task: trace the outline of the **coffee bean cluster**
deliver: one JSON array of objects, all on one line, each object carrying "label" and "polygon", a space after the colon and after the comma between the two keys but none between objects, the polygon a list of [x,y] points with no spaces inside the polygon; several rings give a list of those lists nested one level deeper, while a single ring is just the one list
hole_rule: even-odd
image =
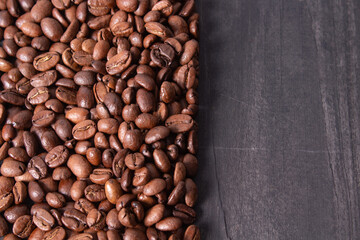
[{"label": "coffee bean cluster", "polygon": [[198,109],[197,91],[199,67],[198,20],[194,0],[0,0],[0,81],[0,162],[0,236],[7,240],[20,239],[69,240],[147,240],[200,240],[199,228],[194,224],[197,215],[194,209],[198,194],[197,187],[193,179],[198,170],[197,149],[197,125],[194,119]]}]

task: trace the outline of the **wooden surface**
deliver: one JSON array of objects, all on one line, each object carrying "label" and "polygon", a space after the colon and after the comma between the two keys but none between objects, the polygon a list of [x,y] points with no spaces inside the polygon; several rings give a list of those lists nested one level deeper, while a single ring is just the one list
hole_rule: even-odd
[{"label": "wooden surface", "polygon": [[360,0],[197,0],[201,18],[201,76],[200,91],[201,111],[198,119],[200,128],[200,146],[199,155],[201,167],[197,180],[200,192],[198,211],[203,240],[246,240],[281,239],[285,240],[360,239],[360,202],[359,198],[360,134],[359,60],[360,38]]}]

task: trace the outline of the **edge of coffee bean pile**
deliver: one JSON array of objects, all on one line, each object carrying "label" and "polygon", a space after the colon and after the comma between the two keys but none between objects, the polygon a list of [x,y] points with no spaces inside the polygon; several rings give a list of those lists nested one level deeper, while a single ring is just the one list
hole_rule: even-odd
[{"label": "edge of coffee bean pile", "polygon": [[194,120],[198,110],[197,90],[199,71],[198,14],[193,0],[0,0],[0,125],[0,238],[6,240],[25,239],[64,240],[116,240],[200,240],[200,229],[195,225],[196,215],[194,208],[198,195],[197,187],[193,179],[198,171],[197,148],[197,124]]}]

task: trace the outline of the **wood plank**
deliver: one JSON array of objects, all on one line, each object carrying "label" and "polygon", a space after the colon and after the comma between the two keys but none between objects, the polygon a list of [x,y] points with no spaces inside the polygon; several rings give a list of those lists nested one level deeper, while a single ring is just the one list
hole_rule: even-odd
[{"label": "wood plank", "polygon": [[198,0],[198,8],[201,14],[201,52],[200,115],[198,119],[200,128],[200,151],[199,156],[201,167],[197,180],[200,192],[199,221],[204,239],[360,239],[359,182],[360,133],[359,108],[359,46],[360,2],[353,0],[242,0],[223,1],[211,0]]}]

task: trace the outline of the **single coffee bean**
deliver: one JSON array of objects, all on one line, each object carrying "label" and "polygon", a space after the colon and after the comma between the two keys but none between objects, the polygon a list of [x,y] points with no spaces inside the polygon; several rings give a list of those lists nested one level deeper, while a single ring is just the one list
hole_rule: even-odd
[{"label": "single coffee bean", "polygon": [[90,66],[93,60],[92,58],[92,54],[88,53],[84,51],[80,50],[81,51],[75,51],[72,56],[74,62],[81,66]]},{"label": "single coffee bean", "polygon": [[178,229],[182,226],[182,223],[180,219],[176,217],[167,217],[156,224],[156,229],[163,231],[174,231]]},{"label": "single coffee bean", "polygon": [[104,187],[100,185],[94,184],[92,185],[88,185],[90,186],[86,187],[84,192],[87,199],[92,202],[99,202],[106,199],[106,196]]},{"label": "single coffee bean", "polygon": [[72,132],[73,135],[76,140],[85,140],[90,138],[94,136],[96,132],[96,124],[91,120],[86,120],[77,124],[73,127]]},{"label": "single coffee bean", "polygon": [[74,175],[81,178],[85,178],[89,176],[91,172],[92,168],[88,161],[82,156],[78,154],[74,154],[72,155],[71,155],[67,162],[67,165]]},{"label": "single coffee bean", "polygon": [[35,226],[33,223],[32,217],[29,215],[25,215],[20,217],[15,221],[15,222],[12,230],[15,235],[21,238],[25,238],[29,237],[31,233]]},{"label": "single coffee bean", "polygon": [[9,208],[4,212],[4,216],[7,221],[12,224],[20,217],[24,215],[28,215],[29,213],[29,209],[26,205],[20,204],[22,205],[15,205]]},{"label": "single coffee bean", "polygon": [[51,150],[46,156],[45,159],[45,163],[51,168],[55,168],[60,166],[66,162],[69,157],[69,151],[65,146],[61,145],[59,145]]},{"label": "single coffee bean", "polygon": [[109,179],[105,184],[105,193],[107,200],[111,202],[112,204],[116,204],[117,200],[122,194],[122,191],[119,182],[114,179]]},{"label": "single coffee bean", "polygon": [[92,173],[89,177],[90,181],[96,184],[104,185],[113,175],[112,171],[110,169],[102,168],[96,168],[98,169],[94,169]]},{"label": "single coffee bean", "polygon": [[31,78],[30,83],[33,87],[47,87],[52,85],[57,79],[57,71],[53,70],[51,70],[49,71],[43,72],[35,75]]},{"label": "single coffee bean", "polygon": [[196,215],[196,214],[195,210],[185,204],[181,203],[180,203],[176,205],[174,210],[173,211],[173,215],[176,217],[180,218],[184,224],[191,224],[195,221]]},{"label": "single coffee bean", "polygon": [[147,144],[151,144],[167,137],[170,133],[170,129],[166,127],[162,126],[158,126],[149,130],[145,137],[145,141]]},{"label": "single coffee bean", "polygon": [[51,11],[52,7],[51,2],[48,0],[39,0],[41,1],[37,1],[35,5],[32,8],[30,12],[31,16],[34,20],[34,21],[39,22],[44,18],[51,15]]},{"label": "single coffee bean", "polygon": [[73,208],[68,208],[70,209],[66,209],[61,219],[64,226],[68,228],[77,232],[80,232],[84,230],[86,226],[86,215],[77,210]]},{"label": "single coffee bean", "polygon": [[21,129],[30,128],[31,126],[31,122],[32,112],[28,110],[23,110],[14,115],[12,119],[13,125],[13,127],[17,129]]},{"label": "single coffee bean", "polygon": [[57,192],[50,192],[46,194],[46,201],[51,207],[56,208],[60,208],[64,206],[66,202],[66,201],[65,197],[61,194]]},{"label": "single coffee bean", "polygon": [[37,127],[46,127],[51,125],[51,124],[55,119],[55,114],[53,111],[49,110],[42,110],[33,115],[32,120],[32,124]]},{"label": "single coffee bean", "polygon": [[98,231],[102,229],[106,226],[106,214],[103,212],[96,209],[92,209],[88,214],[86,218],[87,225],[92,229],[96,231]]},{"label": "single coffee bean", "polygon": [[9,193],[5,193],[1,195],[0,196],[0,212],[2,212],[6,210],[12,205],[14,198],[13,194],[11,192]]},{"label": "single coffee bean", "polygon": [[128,168],[132,170],[135,170],[140,168],[144,166],[145,161],[145,157],[140,153],[136,153],[132,154],[130,152],[125,158],[125,163]]},{"label": "single coffee bean", "polygon": [[199,240],[201,239],[200,235],[200,231],[198,227],[194,225],[190,225],[186,230],[184,236],[184,240]]},{"label": "single coffee bean", "polygon": [[38,180],[39,179],[45,178],[48,172],[47,167],[44,161],[41,157],[37,156],[35,156],[29,161],[28,166],[28,170],[31,175],[36,179]]},{"label": "single coffee bean", "polygon": [[76,105],[76,91],[73,89],[67,87],[63,87],[61,86],[56,89],[56,98],[62,102],[71,105]]},{"label": "single coffee bean", "polygon": [[163,218],[165,211],[165,205],[161,204],[158,204],[154,206],[146,213],[144,221],[145,226],[149,227],[157,223]]},{"label": "single coffee bean", "polygon": [[116,119],[112,118],[107,118],[103,119],[100,119],[97,124],[97,127],[99,131],[107,134],[116,134],[118,131],[119,126],[119,122]]},{"label": "single coffee bean", "polygon": [[25,171],[26,169],[25,165],[21,162],[15,160],[9,159],[11,158],[7,158],[3,160],[0,171],[2,175],[2,176],[9,177],[14,177],[22,175]]},{"label": "single coffee bean", "polygon": [[69,168],[68,168],[64,166],[60,166],[62,167],[57,167],[53,170],[52,177],[55,181],[59,181],[63,179],[67,179],[71,177],[72,175],[72,174]]},{"label": "single coffee bean", "polygon": [[39,71],[46,71],[54,67],[59,62],[60,58],[59,54],[55,52],[47,52],[36,57],[34,60],[33,64],[35,69]]},{"label": "single coffee bean", "polygon": [[66,43],[70,42],[72,39],[76,37],[76,33],[77,34],[80,27],[80,23],[77,19],[73,19],[70,24],[67,28],[63,34],[60,39],[61,42]]},{"label": "single coffee bean", "polygon": [[157,22],[149,22],[145,24],[145,27],[146,31],[150,33],[163,39],[174,36],[170,29],[166,27],[162,24]]},{"label": "single coffee bean", "polygon": [[51,230],[55,223],[55,220],[49,212],[43,209],[38,209],[33,216],[33,221],[36,226],[40,229],[44,231],[48,231]]},{"label": "single coffee bean", "polygon": [[157,178],[152,180],[144,186],[143,193],[148,196],[152,196],[157,194],[164,190],[166,187],[166,183],[163,179]]},{"label": "single coffee bean", "polygon": [[27,101],[28,100],[30,104],[36,105],[44,103],[49,99],[50,95],[48,88],[44,87],[36,87],[38,88],[33,88],[29,93],[27,97]]},{"label": "single coffee bean", "polygon": [[86,188],[87,184],[85,181],[81,180],[76,180],[72,185],[70,191],[71,198],[75,201],[79,200],[84,194],[84,189]]},{"label": "single coffee bean", "polygon": [[115,75],[123,72],[130,64],[132,60],[132,57],[130,52],[125,50],[123,50],[116,55],[111,58],[106,64],[106,71],[111,75]]},{"label": "single coffee bean", "polygon": [[91,71],[81,71],[77,73],[76,73],[74,77],[74,80],[77,85],[86,85],[91,86],[95,84],[96,80],[96,73]]},{"label": "single coffee bean", "polygon": [[150,56],[152,61],[159,67],[169,67],[172,63],[175,57],[175,51],[170,45],[166,44],[160,44],[151,50]]},{"label": "single coffee bean", "polygon": [[33,202],[39,203],[43,201],[45,197],[45,193],[44,191],[38,183],[39,182],[31,181],[28,185],[28,195]]},{"label": "single coffee bean", "polygon": [[22,182],[18,181],[18,183],[17,181],[13,187],[12,191],[14,196],[14,200],[15,204],[19,204],[24,202],[24,201],[27,196],[27,189],[26,185]]},{"label": "single coffee bean", "polygon": [[[25,101],[25,98],[21,95],[13,91],[9,90],[4,90],[0,92],[0,100],[6,103],[12,104],[13,105],[20,106],[24,105]],[[1,59],[0,61],[0,72],[1,70]]]},{"label": "single coffee bean", "polygon": [[66,118],[72,122],[76,124],[77,124],[88,119],[89,119],[89,112],[88,110],[83,108],[73,107],[73,108],[67,111],[65,115]]},{"label": "single coffee bean", "polygon": [[184,114],[179,114],[171,116],[166,120],[165,125],[165,126],[169,128],[172,132],[177,133],[189,131],[194,125],[194,121],[191,117],[191,116]]}]

